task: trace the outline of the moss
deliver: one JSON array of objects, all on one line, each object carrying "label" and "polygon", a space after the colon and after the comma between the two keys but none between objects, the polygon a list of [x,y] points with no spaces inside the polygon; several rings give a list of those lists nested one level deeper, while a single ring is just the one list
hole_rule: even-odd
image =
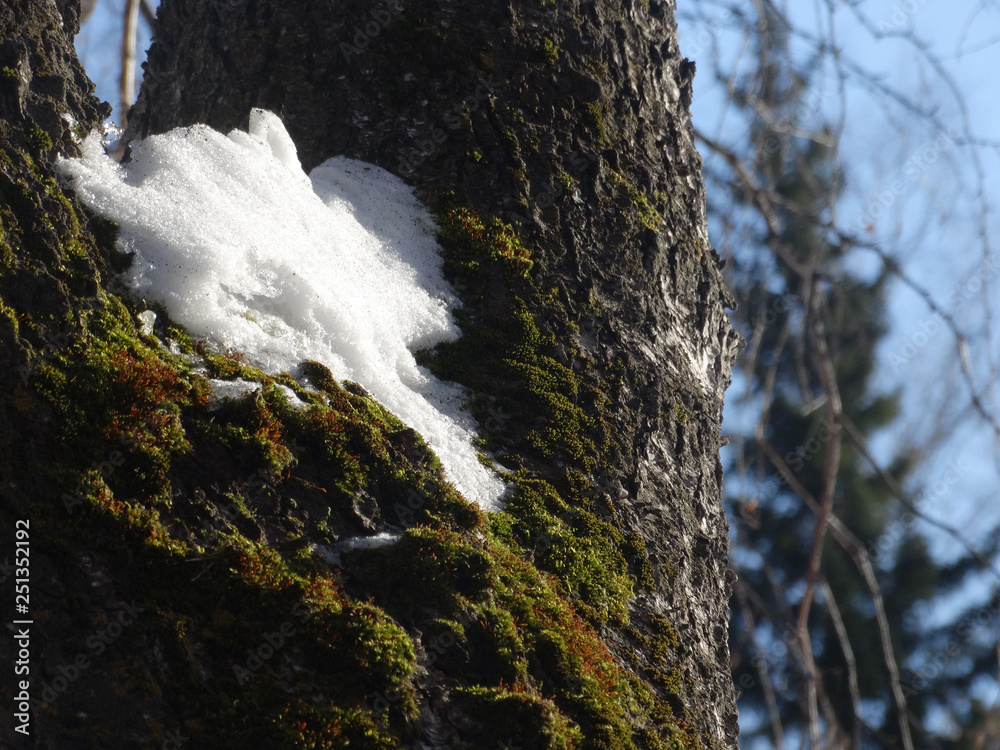
[{"label": "moss", "polygon": [[577,180],[564,171],[557,173],[556,179],[558,180],[566,194],[571,194],[577,184]]},{"label": "moss", "polygon": [[691,411],[679,402],[675,402],[673,410],[674,420],[680,425],[684,425],[697,417],[697,414]]},{"label": "moss", "polygon": [[551,64],[557,63],[560,53],[559,48],[553,40],[545,36],[539,44],[539,51],[544,59]]},{"label": "moss", "polygon": [[231,350],[224,352],[216,352],[203,341],[198,341],[195,346],[196,351],[203,359],[207,367],[209,375],[214,378],[226,380],[235,379],[241,379],[253,381],[263,381],[266,377],[260,369],[252,365],[246,355],[242,352]]},{"label": "moss", "polygon": [[263,389],[263,393],[259,391],[246,397],[225,402],[215,421],[217,428],[212,434],[216,442],[241,454],[247,463],[270,475],[279,475],[295,460],[284,441],[285,428],[279,415],[286,407],[283,397],[277,393],[273,385],[269,383]]},{"label": "moss", "polygon": [[117,474],[141,485],[152,483],[162,493],[172,455],[190,449],[179,419],[181,408],[205,400],[205,394],[189,380],[183,379],[173,367],[161,361],[157,354],[137,338],[129,313],[122,304],[113,302],[88,321],[85,335],[76,337],[66,348],[38,363],[33,373],[33,384],[37,392],[51,404],[60,420],[62,437],[72,450],[89,453],[120,450],[128,466]]},{"label": "moss", "polygon": [[[596,393],[581,391],[577,375],[553,356],[559,351],[553,334],[542,334],[535,317],[522,299],[515,297],[509,314],[462,325],[464,336],[455,342],[443,344],[418,356],[418,360],[443,378],[460,382],[479,394],[490,394],[490,399],[473,400],[471,408],[482,424],[492,425],[486,447],[497,448],[500,435],[514,441],[512,446],[547,459],[563,454],[590,470],[596,465],[597,450],[592,437],[596,424],[583,407],[596,401]],[[493,418],[498,413],[505,415],[503,421]]]},{"label": "moss", "polygon": [[36,125],[32,125],[27,135],[28,144],[37,151],[48,151],[52,149],[54,145],[51,136],[43,129]]},{"label": "moss", "polygon": [[19,323],[16,311],[5,303],[1,298],[0,301],[0,315],[7,319],[9,326],[15,337],[17,337],[19,330]]},{"label": "moss", "polygon": [[[162,514],[172,512],[169,502],[153,508],[155,481],[142,476],[134,499],[123,499],[106,479],[126,491],[119,480],[127,465],[114,465],[109,478],[100,468],[83,472],[71,505],[73,538],[107,537],[109,530],[116,541],[98,552],[107,566],[123,572],[116,584],[122,592],[147,592],[146,580],[157,580],[156,606],[171,614],[163,623],[150,626],[157,641],[174,641],[180,650],[167,656],[182,663],[203,660],[208,652],[217,663],[216,683],[207,702],[201,686],[160,676],[180,692],[201,696],[198,705],[186,709],[206,719],[195,733],[194,747],[236,748],[266,738],[332,742],[353,741],[372,747],[397,747],[395,736],[415,715],[414,693],[410,683],[415,665],[413,643],[382,610],[344,595],[336,581],[307,557],[283,555],[273,546],[249,540],[230,523],[221,528],[205,516],[193,536],[190,520],[180,526],[184,543],[170,530],[180,519],[165,520]],[[40,379],[43,395],[77,431],[86,427],[68,408],[83,392],[91,395],[89,406],[97,433],[114,420],[117,390],[129,395],[141,411],[157,397],[197,412],[204,402],[190,394],[198,388],[166,363],[150,361],[141,341],[136,340],[128,312],[117,304],[87,327],[90,335],[72,343],[64,356],[55,356]],[[325,704],[302,698],[290,700],[271,664],[260,668],[247,661],[248,648],[255,654],[265,635],[291,629],[297,640],[292,653],[316,669],[311,689],[334,699]],[[276,406],[280,397],[267,383],[259,396],[217,415],[219,423],[270,424],[284,414]],[[263,520],[245,498],[228,493],[225,497],[253,527]],[[87,453],[69,430],[73,450],[60,461],[61,472],[72,471]],[[356,707],[368,695],[390,692],[396,697],[386,709]],[[343,395],[360,420],[371,415],[361,396]],[[119,372],[121,381],[106,394],[104,387]],[[197,649],[178,643],[193,639],[202,645]],[[255,679],[258,669],[268,672],[268,679]],[[200,573],[190,563],[202,559]],[[103,367],[107,356],[117,367]],[[176,450],[167,456],[177,462]]]},{"label": "moss", "polygon": [[590,130],[595,139],[598,146],[602,148],[611,148],[611,143],[605,127],[603,112],[600,104],[593,102],[588,102],[583,105],[584,113],[583,121],[585,126]]},{"label": "moss", "polygon": [[623,623],[627,621],[627,604],[633,593],[633,578],[620,550],[626,546],[624,537],[615,527],[586,510],[570,507],[548,482],[530,479],[522,472],[514,478],[515,491],[501,512],[490,516],[490,522],[496,541],[515,551],[526,553],[539,568],[555,575],[565,587],[569,595],[589,618],[597,622]]},{"label": "moss", "polygon": [[[205,539],[214,551],[209,556],[172,537],[157,513],[139,503],[116,500],[106,486],[95,486],[82,513],[77,513],[75,535],[115,533],[116,542],[95,554],[107,565],[128,566],[131,575],[119,577],[118,586],[124,595],[146,592],[150,575],[157,581],[156,610],[163,613],[146,627],[159,642],[195,641],[218,666],[213,693],[205,694],[198,683],[180,686],[201,696],[195,713],[206,720],[193,746],[236,748],[261,738],[354,739],[375,747],[395,747],[395,740],[384,729],[386,721],[398,727],[415,716],[414,694],[410,684],[416,664],[412,641],[376,607],[349,599],[329,574],[309,572],[310,565],[284,558],[275,549],[250,541],[235,531]],[[335,699],[331,702],[289,698],[271,657],[277,649],[307,660],[315,669],[313,688]],[[395,702],[383,711],[349,707],[371,693],[393,692]],[[168,657],[186,662],[201,659],[190,649],[185,655],[168,651]],[[202,568],[192,582],[192,562]]]},{"label": "moss", "polygon": [[445,246],[445,264],[454,270],[475,271],[484,263],[502,264],[519,276],[527,277],[532,267],[531,253],[523,244],[515,229],[498,219],[486,220],[470,209],[462,207],[452,207],[440,211],[437,217],[441,228],[439,238]]},{"label": "moss", "polygon": [[390,606],[401,614],[417,612],[423,609],[439,612],[450,616],[455,615],[457,598],[470,598],[481,595],[493,585],[492,568],[490,561],[482,548],[472,544],[461,535],[441,529],[418,527],[407,531],[387,552],[368,554],[368,573],[373,580],[377,580],[380,590],[399,588]]},{"label": "moss", "polygon": [[482,747],[519,747],[528,750],[570,750],[581,747],[583,738],[579,727],[560,713],[552,701],[533,694],[526,690],[512,690],[479,686],[459,688],[452,695],[460,709],[474,721]]},{"label": "moss", "polygon": [[331,704],[319,707],[302,700],[289,702],[273,716],[268,716],[262,731],[257,730],[247,734],[246,741],[257,746],[269,747],[323,748],[356,745],[374,750],[399,747],[398,741],[384,732],[367,712],[354,708],[346,708]]},{"label": "moss", "polygon": [[[599,640],[567,635],[593,631],[564,621],[555,629],[544,625],[547,598],[572,601],[574,619],[598,625],[627,622],[629,601],[638,588],[656,589],[652,564],[639,534],[623,534],[610,499],[594,490],[593,474],[615,464],[620,447],[608,436],[602,410],[642,388],[623,361],[613,362],[601,373],[574,347],[572,306],[599,323],[602,315],[593,300],[568,300],[560,289],[538,289],[534,275],[514,277],[495,265],[446,263],[446,273],[461,290],[466,307],[456,315],[464,335],[457,341],[420,354],[418,359],[442,378],[459,381],[471,390],[471,409],[482,427],[483,446],[497,453],[497,461],[517,471],[508,478],[514,488],[502,513],[489,514],[486,550],[495,583],[479,594],[452,600],[425,590],[409,611],[390,609],[396,618],[425,632],[426,617],[452,622],[453,630],[437,626],[433,632],[450,633],[457,645],[439,658],[473,684],[486,685],[501,678],[508,689],[521,684],[552,699],[559,711],[579,726],[588,748],[675,748],[700,746],[696,731],[672,714],[684,686],[681,657],[666,621],[643,625],[652,635],[641,642],[646,653],[667,654],[655,667],[632,662],[640,677],[630,680],[619,671],[596,666],[614,662]],[[659,219],[651,203],[623,177],[612,179],[623,214],[653,228]],[[468,258],[468,236],[450,231],[441,237],[445,258]],[[424,585],[401,574],[390,578],[393,593]],[[544,580],[544,593],[515,571],[522,564]],[[437,210],[440,224],[447,223],[443,211],[456,205],[452,195]],[[418,600],[439,602],[429,611],[416,612]],[[379,577],[389,566],[366,572],[365,579]],[[656,690],[670,691],[672,703],[657,697]],[[544,479],[530,469],[540,465],[549,470]],[[375,599],[386,603],[393,597],[387,589]],[[504,610],[515,617],[515,627],[501,614]],[[573,180],[557,177],[569,190]],[[491,596],[489,606],[478,598]]]},{"label": "moss", "polygon": [[653,650],[654,655],[660,658],[666,658],[668,651],[677,651],[680,647],[680,639],[676,629],[665,616],[653,612],[650,616],[651,625],[657,636]]},{"label": "moss", "polygon": [[[642,684],[632,684],[592,629],[559,594],[558,584],[524,560],[500,546],[430,529],[411,529],[393,546],[356,552],[350,566],[356,575],[376,586],[375,603],[386,608],[399,621],[426,632],[452,633],[451,646],[435,650],[435,662],[457,670],[461,695],[469,699],[466,707],[476,716],[493,705],[515,714],[526,710],[543,733],[536,741],[573,742],[584,736],[588,747],[623,750],[636,747],[637,725],[644,723],[645,705],[654,705]],[[538,695],[551,696],[550,701],[539,702]]]},{"label": "moss", "polygon": [[664,222],[663,217],[647,196],[642,193],[632,182],[621,173],[612,171],[611,175],[614,183],[624,188],[641,225],[651,231],[658,232],[662,230]]},{"label": "moss", "polygon": [[[654,742],[682,731],[648,686],[630,679],[598,637],[593,623],[621,622],[647,559],[641,539],[621,535],[587,476],[602,465],[601,380],[563,335],[575,326],[557,290],[542,295],[533,285],[531,245],[511,225],[454,205],[441,231],[452,274],[489,305],[488,314],[463,316],[464,338],[427,357],[481,387],[474,408],[483,420],[494,420],[485,444],[566,469],[544,480],[522,469],[508,511],[485,518],[450,487],[425,442],[355,385],[339,383],[317,362],[302,368],[322,395],[308,393],[286,376],[268,377],[236,352],[216,352],[162,317],[158,328],[204,362],[211,377],[254,379],[263,385],[258,392],[209,413],[205,378],[134,329],[134,308],[103,290],[78,308],[69,344],[34,360],[30,395],[52,410],[46,457],[29,471],[67,493],[71,506],[43,507],[36,517],[48,519],[46,550],[54,559],[63,544],[63,577],[77,575],[80,549],[112,573],[117,596],[136,597],[151,609],[130,645],[155,644],[171,668],[146,680],[170,699],[195,747],[407,746],[416,715],[416,647],[407,632],[448,635],[452,644],[434,664],[444,670],[456,702],[490,742],[512,739],[525,747],[662,748]],[[114,254],[116,226],[83,216],[50,185],[48,221],[62,239],[61,262],[79,279],[127,259]],[[347,555],[343,577],[310,552],[310,545],[380,528],[387,522],[409,527],[397,545]],[[310,407],[293,411],[275,386],[291,386]],[[264,657],[267,638],[291,632]],[[99,235],[97,247],[86,237],[88,224]],[[9,234],[18,224],[0,212]]]},{"label": "moss", "polygon": [[598,79],[603,81],[608,75],[608,69],[603,63],[596,59],[588,56],[586,59],[586,67],[596,75]]},{"label": "moss", "polygon": [[177,343],[182,353],[189,355],[196,353],[196,347],[195,343],[184,329],[178,326],[171,325],[167,327],[166,331],[169,338]]},{"label": "moss", "polygon": [[5,66],[0,69],[0,77],[9,80],[17,80],[20,76],[18,72],[15,68],[9,66]]}]

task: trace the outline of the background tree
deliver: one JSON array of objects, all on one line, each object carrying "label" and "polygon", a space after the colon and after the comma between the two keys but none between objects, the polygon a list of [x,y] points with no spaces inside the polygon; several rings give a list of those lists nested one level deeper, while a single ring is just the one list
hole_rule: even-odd
[{"label": "background tree", "polygon": [[[875,89],[935,132],[935,149],[959,147],[926,106],[881,83],[847,55],[834,36],[836,8],[828,4],[814,34],[786,6],[765,2],[749,5],[708,4],[687,11],[701,33],[699,62],[723,88],[729,104],[719,134],[698,133],[701,141],[713,154],[706,171],[713,230],[730,259],[730,281],[740,304],[734,316],[749,343],[741,370],[743,397],[730,413],[747,428],[737,435],[729,469],[730,506],[737,531],[734,558],[740,572],[733,622],[734,676],[742,691],[745,745],[787,747],[806,737],[810,747],[979,747],[995,735],[983,719],[984,705],[968,698],[997,669],[993,640],[971,622],[996,620],[995,532],[974,542],[919,504],[920,485],[911,472],[936,452],[961,418],[953,403],[969,402],[969,414],[993,432],[996,415],[981,394],[992,392],[990,369],[982,381],[966,355],[955,359],[972,396],[955,394],[944,419],[927,431],[927,424],[885,447],[890,425],[898,423],[902,388],[888,393],[876,378],[880,343],[887,331],[886,293],[901,282],[917,289],[934,314],[920,335],[948,330],[961,354],[969,351],[969,339],[944,303],[914,281],[908,260],[913,247],[880,240],[875,224],[886,208],[868,206],[864,223],[845,223],[855,197],[844,194],[854,166],[843,150],[848,83]],[[946,79],[942,68],[926,44],[897,19],[887,32],[865,16],[857,3],[842,10],[856,15],[867,28],[908,41]],[[970,460],[958,458],[935,483],[925,479],[924,498],[950,499],[948,489],[970,470]],[[950,607],[930,625],[934,604],[985,571],[993,581]],[[966,552],[949,562],[929,554],[927,531],[950,534]],[[984,258],[971,280],[989,282],[990,254],[984,239]],[[975,166],[983,145],[968,135],[963,141]],[[747,53],[726,57],[723,51],[742,35]],[[988,363],[992,346],[988,326],[977,353]],[[990,296],[981,297],[989,320]],[[727,24],[711,16],[722,9]]]}]

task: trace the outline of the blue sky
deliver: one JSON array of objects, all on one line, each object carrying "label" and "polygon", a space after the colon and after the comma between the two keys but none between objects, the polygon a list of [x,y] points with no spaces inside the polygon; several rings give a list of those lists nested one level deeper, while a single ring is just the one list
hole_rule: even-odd
[{"label": "blue sky", "polygon": [[[1000,279],[983,289],[980,269],[1000,231],[993,202],[1000,199],[1000,152],[994,148],[973,148],[961,142],[966,133],[988,142],[1000,142],[1000,100],[994,72],[1000,68],[1000,12],[982,9],[979,3],[944,4],[918,0],[858,2],[874,28],[889,32],[912,29],[941,60],[941,68],[951,83],[901,39],[878,38],[862,25],[846,3],[837,4],[832,26],[844,57],[931,114],[936,126],[860,84],[861,75],[848,76],[841,98],[838,79],[828,64],[817,78],[816,115],[825,121],[844,121],[841,154],[847,177],[846,191],[838,207],[841,223],[854,229],[863,216],[872,229],[862,234],[879,242],[936,301],[953,314],[974,345],[969,352],[981,388],[987,381],[988,349],[996,356],[1000,343],[994,324],[992,346],[986,346],[984,324],[987,310],[1000,303]],[[891,331],[880,348],[883,364],[876,383],[885,391],[902,388],[904,412],[899,424],[874,443],[884,457],[901,441],[928,433],[935,408],[958,411],[969,402],[968,391],[957,376],[955,340],[917,295],[897,282],[889,301]],[[922,509],[949,521],[975,537],[999,522],[1000,454],[984,421],[974,418],[948,432],[914,479],[932,486],[957,459],[971,467],[946,493],[937,493]],[[712,52],[706,25],[685,17],[695,8],[679,4],[680,50],[699,62],[692,110],[695,127],[735,144],[743,135],[742,123],[727,107],[726,90],[713,79]],[[727,11],[718,6],[714,29],[733,29],[719,34],[721,70],[731,71],[748,52]],[[829,36],[828,3],[788,3],[794,24]],[[871,272],[881,266],[872,253],[860,250],[852,258],[857,273]],[[945,558],[960,552],[954,542],[934,534],[934,550]],[[697,7],[699,14],[716,5],[705,2]],[[810,45],[793,45],[804,57]],[[956,292],[960,304],[948,304],[949,295]]]}]

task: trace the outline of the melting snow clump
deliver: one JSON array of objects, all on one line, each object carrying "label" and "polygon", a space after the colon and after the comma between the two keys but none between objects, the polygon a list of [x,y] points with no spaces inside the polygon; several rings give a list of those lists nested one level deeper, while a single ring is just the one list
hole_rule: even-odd
[{"label": "melting snow clump", "polygon": [[461,409],[462,389],[439,381],[417,365],[411,351],[458,337],[449,309],[458,303],[442,274],[432,218],[402,181],[379,167],[337,156],[304,174],[293,143],[276,115],[255,109],[250,119],[250,132],[234,131],[227,136],[202,125],[181,129],[132,144],[131,162],[121,166],[105,155],[99,134],[92,134],[82,145],[84,157],[60,162],[59,172],[84,203],[120,225],[119,250],[135,254],[124,280],[145,301],[163,303],[173,319],[218,348],[242,351],[264,371],[297,373],[300,363],[312,359],[325,363],[337,378],[356,381],[409,425],[421,432],[441,459],[449,478],[466,496],[491,509],[497,507],[504,485],[475,457],[473,420]]}]

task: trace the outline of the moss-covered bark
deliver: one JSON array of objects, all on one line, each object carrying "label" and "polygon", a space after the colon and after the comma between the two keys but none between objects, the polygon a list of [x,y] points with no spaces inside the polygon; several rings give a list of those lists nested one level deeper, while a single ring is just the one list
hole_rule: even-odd
[{"label": "moss-covered bark", "polygon": [[[180,736],[190,748],[263,747],[632,748],[735,747],[735,712],[726,651],[726,530],[719,500],[719,422],[736,339],[723,312],[726,297],[706,239],[698,160],[687,124],[671,10],[661,2],[390,0],[386,3],[164,0],[140,101],[130,116],[132,137],[201,121],[223,130],[242,125],[253,105],[281,113],[307,168],[338,152],[377,163],[411,181],[438,216],[447,272],[463,300],[462,340],[420,355],[438,374],[468,385],[487,449],[516,474],[505,511],[486,517],[451,489],[424,441],[354,385],[337,383],[318,362],[305,369],[322,396],[256,371],[237,353],[211,352],[160,316],[152,335],[140,334],[134,318],[144,305],[117,290],[113,226],[87,215],[53,180],[55,153],[74,153],[72,131],[90,131],[103,114],[72,54],[75,7],[0,0],[0,90],[5,108],[0,141],[0,357],[1,533],[11,535],[15,518],[32,519],[35,742],[42,747],[150,747]],[[259,392],[217,408],[208,399],[206,376],[258,380]],[[337,541],[383,531],[401,535],[394,544],[352,552]],[[293,388],[309,408],[291,407],[277,384]]]}]

